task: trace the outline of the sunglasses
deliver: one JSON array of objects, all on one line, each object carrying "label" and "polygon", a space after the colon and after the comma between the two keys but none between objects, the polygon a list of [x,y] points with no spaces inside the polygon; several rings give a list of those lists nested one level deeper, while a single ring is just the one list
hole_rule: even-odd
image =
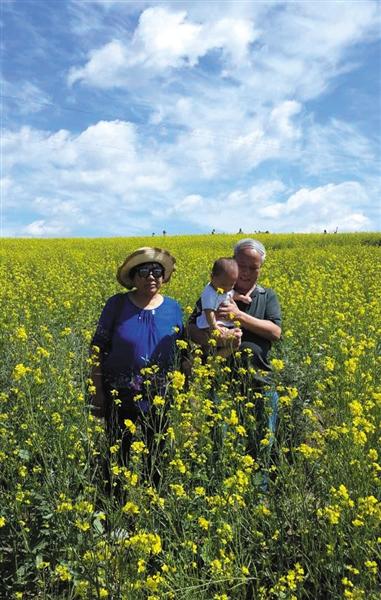
[{"label": "sunglasses", "polygon": [[154,278],[159,278],[164,276],[164,269],[161,265],[157,264],[158,265],[143,265],[136,268],[136,273],[142,278],[148,278],[149,275],[153,275]]}]

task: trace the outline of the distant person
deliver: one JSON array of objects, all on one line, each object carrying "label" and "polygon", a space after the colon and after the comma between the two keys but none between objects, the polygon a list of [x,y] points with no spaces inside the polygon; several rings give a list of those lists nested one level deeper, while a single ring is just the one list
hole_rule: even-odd
[{"label": "distant person", "polygon": [[162,233],[163,236],[165,237],[167,233],[166,230],[163,230]]}]

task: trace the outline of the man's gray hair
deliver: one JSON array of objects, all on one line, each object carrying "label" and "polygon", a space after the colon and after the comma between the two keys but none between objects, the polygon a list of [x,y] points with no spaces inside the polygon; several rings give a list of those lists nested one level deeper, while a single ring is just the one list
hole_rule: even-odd
[{"label": "man's gray hair", "polygon": [[264,245],[260,241],[249,238],[238,241],[234,247],[234,257],[236,257],[239,252],[246,248],[253,250],[258,253],[261,257],[263,263],[265,259],[266,255],[266,251]]}]

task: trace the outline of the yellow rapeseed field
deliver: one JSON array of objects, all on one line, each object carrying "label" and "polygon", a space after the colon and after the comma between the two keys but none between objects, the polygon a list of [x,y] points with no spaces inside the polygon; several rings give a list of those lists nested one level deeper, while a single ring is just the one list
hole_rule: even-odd
[{"label": "yellow rapeseed field", "polygon": [[[171,374],[168,394],[172,400],[164,455],[159,466],[163,474],[158,488],[141,476],[146,450],[139,428],[127,423],[134,437],[129,468],[120,466],[117,446],[108,448],[103,428],[87,409],[91,391],[89,345],[104,300],[121,289],[114,278],[118,264],[136,247],[153,244],[164,247],[177,256],[178,269],[164,292],[180,301],[186,318],[208,278],[213,259],[230,254],[238,237],[228,235],[86,240],[3,240],[1,250],[1,341],[2,345],[0,411],[0,597],[6,599],[215,600],[380,599],[381,537],[380,477],[381,473],[381,247],[380,234],[258,235],[269,251],[259,282],[276,290],[283,310],[283,339],[273,347],[274,384],[280,397],[279,425],[273,446],[266,432],[255,460],[246,451],[248,428],[255,428],[251,382],[254,373],[242,366],[234,378],[226,360],[212,355],[203,363],[198,348],[193,348],[193,371],[188,383],[178,369]],[[105,456],[110,459],[113,494],[108,496],[103,486]],[[164,400],[157,396],[152,399],[159,411]],[[269,481],[267,492],[263,485],[264,477]]]}]

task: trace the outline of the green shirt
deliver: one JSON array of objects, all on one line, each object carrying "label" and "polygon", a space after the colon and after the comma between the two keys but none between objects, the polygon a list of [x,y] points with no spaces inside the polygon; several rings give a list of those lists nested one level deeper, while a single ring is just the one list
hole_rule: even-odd
[{"label": "green shirt", "polygon": [[[279,326],[281,325],[281,311],[278,299],[275,292],[269,288],[265,288],[257,284],[251,295],[252,301],[249,305],[242,302],[237,302],[237,305],[241,311],[260,319],[270,320]],[[271,371],[268,355],[272,345],[272,342],[242,327],[243,334],[240,349],[249,348],[253,351],[253,355],[251,359],[251,364],[258,369],[266,371]],[[196,324],[197,316],[202,313],[201,304],[201,299],[198,299],[195,307],[189,319],[189,323]]]},{"label": "green shirt", "polygon": [[[276,325],[281,326],[281,311],[278,299],[275,292],[271,289],[257,285],[251,294],[252,301],[249,305],[242,302],[237,302],[237,305],[241,311],[246,313],[253,317],[273,321]],[[268,355],[272,345],[272,342],[242,327],[243,332],[240,350],[246,348],[250,348],[253,352],[253,356],[252,361],[253,365],[259,369],[267,371],[271,371]]]}]

